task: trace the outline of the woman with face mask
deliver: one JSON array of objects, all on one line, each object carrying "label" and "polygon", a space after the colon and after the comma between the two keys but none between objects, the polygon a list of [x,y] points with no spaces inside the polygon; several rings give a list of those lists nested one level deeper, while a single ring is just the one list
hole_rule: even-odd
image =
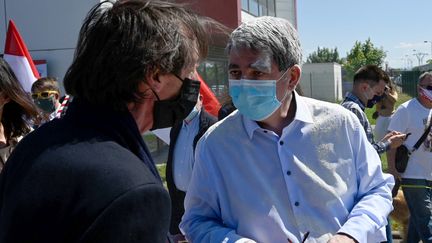
[{"label": "woman with face mask", "polygon": [[29,124],[34,123],[37,116],[37,109],[30,98],[26,93],[19,82],[11,69],[4,59],[0,57],[0,138],[0,170],[2,169],[7,159],[18,142],[23,136],[30,132],[31,129]]}]

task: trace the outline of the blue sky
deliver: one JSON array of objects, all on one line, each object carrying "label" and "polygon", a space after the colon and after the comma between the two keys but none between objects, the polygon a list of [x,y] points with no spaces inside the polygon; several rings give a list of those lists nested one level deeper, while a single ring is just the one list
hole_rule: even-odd
[{"label": "blue sky", "polygon": [[382,47],[387,53],[386,61],[392,68],[403,68],[407,66],[407,56],[416,67],[419,60],[413,54],[417,52],[427,53],[422,63],[431,58],[431,44],[423,41],[428,40],[432,41],[432,0],[316,0],[297,0],[297,15],[298,27],[305,60],[310,53],[316,50],[318,46],[333,48],[337,46],[340,56],[345,57],[347,52],[351,50],[356,40],[363,41],[370,37],[375,46]]}]

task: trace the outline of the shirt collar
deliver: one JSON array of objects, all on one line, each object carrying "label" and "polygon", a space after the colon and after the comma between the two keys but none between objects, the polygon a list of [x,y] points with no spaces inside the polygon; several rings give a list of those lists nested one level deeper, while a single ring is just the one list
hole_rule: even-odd
[{"label": "shirt collar", "polygon": [[[306,103],[305,98],[301,96],[295,91],[293,91],[294,98],[293,101],[296,102],[297,107],[295,115],[293,119],[293,121],[297,120],[306,123],[314,123],[314,122],[310,109]],[[256,121],[254,121],[242,115],[241,115],[243,122],[244,127],[250,139],[252,139],[254,132],[259,129],[264,130],[264,129],[259,126]]]},{"label": "shirt collar", "polygon": [[188,121],[187,119],[188,117],[183,120],[184,125],[188,125],[192,123],[195,119],[196,121],[197,116],[198,118],[201,112],[201,109],[199,109],[191,118],[190,116]]},{"label": "shirt collar", "polygon": [[350,92],[348,92],[345,97],[345,100],[343,101],[351,101],[359,105],[360,107],[363,111],[365,110],[365,106],[357,96]]}]

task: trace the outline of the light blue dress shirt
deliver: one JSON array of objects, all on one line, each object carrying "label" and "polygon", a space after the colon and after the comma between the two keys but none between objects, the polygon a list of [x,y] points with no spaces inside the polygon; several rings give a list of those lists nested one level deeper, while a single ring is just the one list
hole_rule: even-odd
[{"label": "light blue dress shirt", "polygon": [[192,169],[194,161],[194,152],[193,143],[194,139],[198,133],[199,129],[200,121],[199,117],[200,111],[199,111],[192,117],[190,121],[183,121],[182,126],[178,135],[175,146],[174,150],[173,161],[173,173],[174,183],[177,188],[182,191],[186,192],[189,184],[192,173]]},{"label": "light blue dress shirt", "polygon": [[246,118],[237,111],[212,127],[208,131],[201,139],[196,149],[196,157],[192,176],[185,202],[186,211],[180,227],[190,241],[194,243],[209,242],[245,242],[248,238],[260,243],[301,242],[306,232],[310,232],[307,242],[327,242],[336,232],[343,232],[352,236],[360,242],[379,242],[385,240],[385,231],[386,219],[392,208],[391,189],[394,183],[392,176],[382,173],[380,159],[372,146],[368,141],[362,125],[354,114],[341,106],[299,96],[295,93],[297,109],[294,119],[283,131],[281,137],[271,131],[260,128],[257,123]]}]

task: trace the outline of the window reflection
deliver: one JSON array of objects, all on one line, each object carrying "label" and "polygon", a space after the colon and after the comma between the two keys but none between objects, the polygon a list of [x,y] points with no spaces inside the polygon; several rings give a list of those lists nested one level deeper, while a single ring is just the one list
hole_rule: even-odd
[{"label": "window reflection", "polygon": [[249,0],[249,11],[252,15],[256,16],[260,16],[259,13],[258,3],[257,0]]},{"label": "window reflection", "polygon": [[227,61],[225,60],[207,59],[197,68],[198,72],[217,97],[220,98],[225,95],[228,91],[228,76]]},{"label": "window reflection", "polygon": [[252,15],[257,16],[275,16],[275,0],[243,0],[241,1],[242,7],[242,9]]}]

